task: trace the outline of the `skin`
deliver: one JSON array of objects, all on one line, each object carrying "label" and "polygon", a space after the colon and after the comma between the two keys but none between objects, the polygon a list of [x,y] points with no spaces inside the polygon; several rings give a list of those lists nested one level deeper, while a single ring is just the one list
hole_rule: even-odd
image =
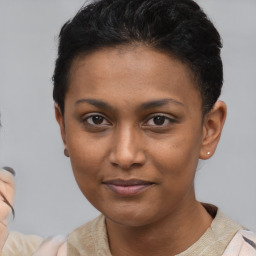
[{"label": "skin", "polygon": [[64,241],[67,240],[63,237],[58,236],[50,239],[45,239],[42,243],[38,249],[33,255],[34,256],[66,256],[67,254],[67,243]]},{"label": "skin", "polygon": [[9,205],[5,202],[4,196],[12,206],[13,204],[15,191],[15,187],[14,176],[9,172],[3,169],[0,169],[0,251],[1,251],[7,238],[8,234],[8,226],[7,228],[8,222],[8,217],[11,213],[11,209]]},{"label": "skin", "polygon": [[[11,211],[11,207],[6,203],[6,199],[12,206],[14,202],[15,188],[14,174],[9,171],[0,168],[0,255],[8,236],[8,220],[10,219]],[[60,237],[52,237],[54,238],[44,240],[44,241],[33,255],[34,256],[46,256],[44,255],[53,256],[63,256],[67,255],[67,243],[64,241],[67,239]],[[24,235],[24,241],[27,239]],[[19,249],[19,247],[15,249]]]},{"label": "skin", "polygon": [[[111,253],[115,256],[134,255],[174,255],[183,251],[193,244],[210,226],[212,219],[201,204],[195,200],[194,179],[198,159],[208,159],[214,152],[218,143],[226,114],[226,105],[222,102],[217,102],[211,112],[202,118],[202,99],[189,68],[174,57],[143,46],[137,45],[102,49],[87,55],[76,58],[71,67],[69,79],[69,87],[65,99],[65,112],[63,116],[57,104],[55,108],[56,118],[59,123],[62,137],[67,153],[70,157],[76,181],[85,197],[101,212],[105,215]],[[117,193],[106,183],[115,179],[147,181],[151,184],[138,193],[129,195]]]}]

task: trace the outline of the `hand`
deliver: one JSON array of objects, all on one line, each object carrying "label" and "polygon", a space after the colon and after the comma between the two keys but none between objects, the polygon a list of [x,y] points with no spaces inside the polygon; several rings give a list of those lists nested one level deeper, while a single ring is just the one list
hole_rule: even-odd
[{"label": "hand", "polygon": [[58,236],[56,237],[55,237],[44,240],[38,249],[33,255],[34,256],[46,256],[44,255],[51,256],[67,256],[67,243],[65,238]]},{"label": "hand", "polygon": [[15,190],[15,186],[14,177],[15,173],[14,170],[8,167],[4,167],[3,169],[0,169],[0,251],[1,251],[6,240],[8,235],[8,218],[11,212],[14,214],[14,211],[12,205],[13,205]]}]

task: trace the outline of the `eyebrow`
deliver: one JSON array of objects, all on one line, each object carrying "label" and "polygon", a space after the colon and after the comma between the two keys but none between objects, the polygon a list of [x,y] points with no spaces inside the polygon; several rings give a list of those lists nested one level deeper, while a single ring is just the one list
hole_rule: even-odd
[{"label": "eyebrow", "polygon": [[143,103],[141,107],[144,109],[148,109],[158,107],[159,107],[172,103],[170,104],[182,105],[180,106],[185,106],[184,104],[176,100],[168,98],[164,99],[161,99],[148,102]]},{"label": "eyebrow", "polygon": [[112,106],[105,102],[100,100],[92,99],[82,98],[84,99],[80,99],[75,102],[75,105],[82,103],[87,103],[94,106],[99,108],[113,110],[114,108]]},{"label": "eyebrow", "polygon": [[[174,104],[178,105],[185,106],[184,104],[178,101],[173,99],[167,98],[168,99],[163,99],[155,100],[143,103],[140,107],[142,109],[148,109],[152,108],[159,107],[169,104]],[[80,99],[75,102],[75,105],[83,103],[87,103],[96,107],[103,109],[114,110],[115,108],[107,103],[103,101],[95,99],[85,98],[81,99]]]}]

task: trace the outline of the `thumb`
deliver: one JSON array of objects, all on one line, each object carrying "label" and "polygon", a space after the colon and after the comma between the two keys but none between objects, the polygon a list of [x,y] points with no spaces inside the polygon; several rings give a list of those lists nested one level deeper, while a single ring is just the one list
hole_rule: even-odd
[{"label": "thumb", "polygon": [[[15,191],[15,187],[14,174],[12,169],[8,167],[4,167],[4,169],[0,169],[0,223],[7,226],[8,222],[8,217],[12,210],[13,214],[14,214],[13,206]],[[8,170],[12,170],[12,172],[10,171]]]},{"label": "thumb", "polygon": [[45,239],[41,244],[38,249],[33,255],[34,256],[43,256],[47,255],[48,256],[66,256],[66,250],[65,252],[66,247],[65,242],[66,239],[64,237],[60,236],[56,236],[56,237]]},{"label": "thumb", "polygon": [[8,216],[9,216],[11,212],[11,210],[14,215],[14,211],[12,205],[13,205],[15,189],[14,174],[15,174],[14,170],[8,167],[4,167],[6,168],[0,169],[0,251],[2,248],[7,238],[8,232]]},{"label": "thumb", "polygon": [[67,242],[64,242],[59,249],[58,252],[57,256],[66,256],[67,254]]}]

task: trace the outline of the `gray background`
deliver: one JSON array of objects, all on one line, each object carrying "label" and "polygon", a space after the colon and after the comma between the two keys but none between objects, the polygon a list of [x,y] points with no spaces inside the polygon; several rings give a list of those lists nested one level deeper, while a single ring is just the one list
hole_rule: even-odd
[{"label": "gray background", "polygon": [[[70,165],[69,160],[63,156],[63,148],[57,125],[54,118],[51,77],[53,71],[57,45],[57,35],[62,24],[74,15],[85,1],[79,0],[56,1],[24,0],[0,0],[0,107],[2,123],[0,142],[0,166],[9,165],[17,171],[16,216],[15,220],[11,222],[11,228],[27,233],[34,233],[46,236],[56,234],[64,234],[81,224],[97,215],[97,211],[86,201],[80,192],[74,180]],[[256,231],[256,96],[256,0],[200,0],[199,2],[220,31],[224,42],[223,57],[225,76],[224,90],[221,98],[228,104],[228,116],[220,145],[214,157],[208,161],[201,161],[196,181],[197,196],[200,200],[216,204],[227,214],[240,223]]]}]

